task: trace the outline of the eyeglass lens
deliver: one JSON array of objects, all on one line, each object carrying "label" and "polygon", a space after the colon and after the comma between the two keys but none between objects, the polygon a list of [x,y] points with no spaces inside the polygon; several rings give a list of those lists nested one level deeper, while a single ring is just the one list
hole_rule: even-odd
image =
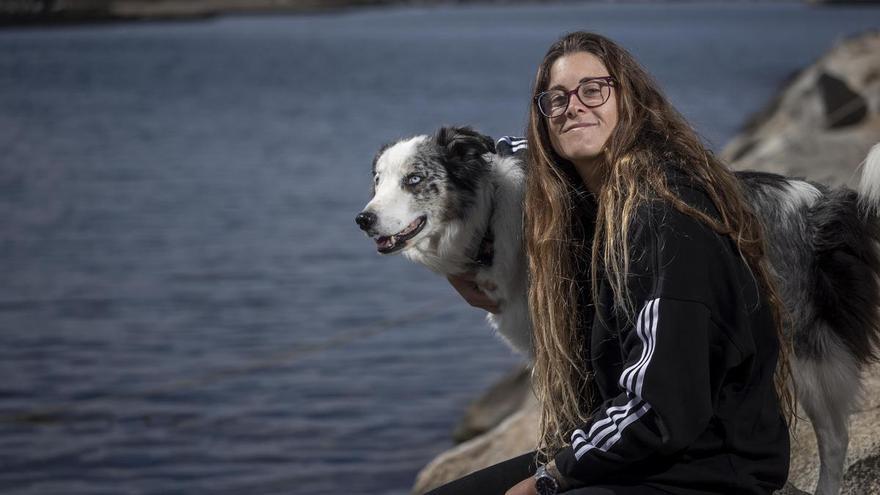
[{"label": "eyeglass lens", "polygon": [[[607,83],[598,81],[588,81],[580,85],[575,93],[582,104],[590,108],[597,107],[605,103],[610,95],[610,87]],[[538,101],[539,108],[544,115],[550,117],[557,117],[566,111],[570,100],[570,93],[560,90],[553,90],[543,93]]]}]

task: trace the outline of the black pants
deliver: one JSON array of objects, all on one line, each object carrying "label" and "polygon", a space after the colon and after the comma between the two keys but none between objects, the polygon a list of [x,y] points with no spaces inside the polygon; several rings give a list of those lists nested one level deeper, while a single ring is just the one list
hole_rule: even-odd
[{"label": "black pants", "polygon": [[[511,487],[528,477],[533,476],[537,469],[535,464],[534,453],[528,453],[486,468],[473,473],[428,492],[427,495],[503,495]],[[571,495],[650,495],[665,494],[666,492],[650,487],[634,485],[627,486],[621,485],[600,485],[573,489],[564,493]]]}]

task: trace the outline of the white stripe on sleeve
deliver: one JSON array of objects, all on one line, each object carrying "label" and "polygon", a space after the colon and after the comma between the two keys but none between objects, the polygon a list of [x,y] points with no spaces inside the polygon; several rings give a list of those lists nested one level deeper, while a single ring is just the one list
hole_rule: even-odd
[{"label": "white stripe on sleeve", "polygon": [[647,412],[651,407],[641,396],[645,375],[656,347],[656,333],[659,316],[659,298],[647,302],[640,312],[637,321],[636,333],[642,344],[642,352],[639,360],[633,365],[624,370],[618,382],[625,390],[630,400],[624,406],[611,406],[605,410],[606,418],[593,424],[587,435],[582,429],[575,430],[571,437],[573,449],[578,460],[590,450],[595,448],[601,451],[606,451],[618,441],[623,430]]}]

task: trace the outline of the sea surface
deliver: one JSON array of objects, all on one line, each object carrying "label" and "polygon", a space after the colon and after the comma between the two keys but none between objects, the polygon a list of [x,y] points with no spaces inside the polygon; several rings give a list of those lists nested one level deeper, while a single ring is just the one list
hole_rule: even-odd
[{"label": "sea surface", "polygon": [[547,46],[564,32],[585,28],[606,34],[632,50],[712,147],[718,151],[752,113],[763,106],[785,79],[846,35],[880,25],[880,9],[867,7],[816,8],[796,3],[688,4],[564,4],[363,9],[316,15],[229,17],[200,21],[133,23],[0,30],[0,493],[14,494],[406,494],[421,466],[453,444],[449,434],[470,400],[522,361],[492,335],[479,311],[468,307],[443,279],[399,257],[381,257],[355,226],[354,216],[369,199],[370,161],[381,144],[403,136],[431,132],[443,124],[468,124],[494,136],[522,134],[534,71]]}]

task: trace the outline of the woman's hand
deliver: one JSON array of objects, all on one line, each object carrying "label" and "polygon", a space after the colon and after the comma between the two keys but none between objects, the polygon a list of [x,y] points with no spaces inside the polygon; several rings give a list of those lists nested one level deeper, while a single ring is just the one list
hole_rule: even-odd
[{"label": "woman's hand", "polygon": [[[453,287],[471,306],[483,309],[494,314],[500,313],[500,308],[497,302],[488,296],[477,284],[475,278],[475,272],[470,271],[460,275],[451,275],[447,277]],[[495,287],[486,287],[491,290]]]},{"label": "woman's hand", "polygon": [[537,495],[536,483],[534,477],[530,477],[515,485],[506,492],[505,495]]}]

